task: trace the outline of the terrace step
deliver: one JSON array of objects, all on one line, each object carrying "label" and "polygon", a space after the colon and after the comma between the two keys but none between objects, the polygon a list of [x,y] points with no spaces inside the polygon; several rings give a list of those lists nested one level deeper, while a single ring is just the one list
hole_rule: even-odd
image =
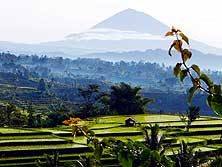
[{"label": "terrace step", "polygon": [[105,137],[120,136],[132,136],[143,135],[143,132],[137,131],[139,132],[134,131],[136,132],[119,132],[107,133],[103,133],[95,134],[96,137]]},{"label": "terrace step", "polygon": [[68,141],[63,139],[28,139],[26,140],[0,140],[0,146],[21,146],[36,145],[51,145],[60,144],[64,144],[68,143]]},{"label": "terrace step", "polygon": [[[33,165],[35,166],[37,160],[40,160],[40,162],[45,163],[46,159],[46,156],[42,156],[40,157],[29,157],[23,158],[25,157],[18,158],[16,157],[15,159],[11,158],[0,159],[0,166],[28,166]],[[118,162],[115,158],[110,156],[111,155],[106,154],[102,156],[101,161],[102,164],[107,167],[116,167],[119,165],[112,165],[114,164],[118,164]],[[59,158],[61,163],[68,162],[73,162],[77,160],[79,160],[79,155],[75,154],[73,155],[65,155],[59,156]],[[86,156],[84,155],[80,155],[84,158]]]},{"label": "terrace step", "polygon": [[[9,161],[0,160],[0,167],[31,167],[36,166],[36,160],[39,159],[42,163],[40,164],[45,164],[45,158],[41,157],[42,158],[32,158],[27,161],[23,159],[21,159],[22,161],[18,160],[20,159],[11,160],[11,162]],[[118,161],[113,157],[114,158],[110,157],[112,158],[102,158],[101,161],[103,166],[106,167],[120,167],[120,165],[118,165]],[[76,155],[75,156],[65,157],[60,157],[60,164],[63,165],[68,162],[71,163],[73,163],[80,157]],[[202,156],[207,155],[211,155],[211,156],[218,152],[217,150],[210,150],[212,151],[207,151],[201,152],[201,154]],[[171,157],[174,155],[168,155]]]},{"label": "terrace step", "polygon": [[[116,132],[98,133],[94,135],[97,137],[104,137],[119,136],[132,136],[143,135],[143,133],[139,131],[134,131],[136,132]],[[61,137],[68,137],[72,136],[72,133],[67,131],[68,132],[53,132],[53,134],[54,134]]]},{"label": "terrace step", "polygon": [[207,141],[207,145],[214,144],[222,144],[222,139],[208,139]]},{"label": "terrace step", "polygon": [[16,163],[12,164],[0,164],[0,167],[32,167],[36,166],[36,163]]},{"label": "terrace step", "polygon": [[6,150],[1,150],[0,153],[1,157],[18,157],[18,155],[23,157],[28,156],[41,156],[45,154],[52,154],[54,152],[59,152],[59,154],[68,154],[81,153],[85,153],[92,152],[92,151],[89,147],[85,146],[74,146],[74,145],[69,147],[63,148],[54,148],[52,144],[51,146],[53,147],[49,148],[30,148],[24,149]]},{"label": "terrace step", "polygon": [[218,135],[222,134],[222,130],[212,130],[208,129],[210,130],[200,131],[185,132],[182,132],[172,133],[168,135],[172,137],[181,136],[200,136],[205,135],[203,136],[208,135]]},{"label": "terrace step", "polygon": [[43,135],[52,135],[52,133],[50,132],[39,132],[35,131],[37,132],[33,131],[29,131],[31,132],[27,132],[15,133],[0,133],[0,136],[28,136]]},{"label": "terrace step", "polygon": [[[27,163],[16,163],[4,164],[0,164],[0,167],[31,167],[36,166],[37,162],[31,162]],[[105,159],[102,163],[103,167],[120,167],[122,166],[118,165],[118,161],[114,160],[112,162],[117,164],[110,164],[106,165],[107,162],[106,161]],[[70,162],[68,163],[73,163],[77,160],[63,161],[64,160],[60,161],[60,164],[61,166],[64,165],[64,164]],[[45,161],[41,163],[41,164],[45,164]],[[103,164],[104,162],[105,164]]]},{"label": "terrace step", "polygon": [[[203,141],[205,140],[201,141],[191,142],[188,143],[189,146],[194,145],[203,145],[207,143],[207,141]],[[180,147],[181,144],[179,143],[174,143],[169,146],[173,147]]]},{"label": "terrace step", "polygon": [[[219,124],[208,124],[194,125],[190,125],[190,128],[200,128],[215,127],[222,127],[222,123],[217,123]],[[169,125],[163,126],[164,125],[160,126],[161,129],[170,128],[185,128],[185,125]]]}]

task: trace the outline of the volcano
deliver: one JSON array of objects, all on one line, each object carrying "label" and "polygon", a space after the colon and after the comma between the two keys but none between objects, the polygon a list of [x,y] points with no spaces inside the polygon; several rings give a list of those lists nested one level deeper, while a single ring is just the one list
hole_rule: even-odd
[{"label": "volcano", "polygon": [[166,33],[169,29],[169,27],[159,21],[151,16],[142,12],[134,10],[135,9],[127,9],[123,11],[122,11],[107,19],[99,23],[92,27],[92,29],[115,29],[125,31],[133,31],[143,33],[148,33],[154,35],[162,35]]},{"label": "volcano", "polygon": [[[155,50],[157,49],[168,50],[169,46],[172,41],[164,37],[165,33],[171,29],[166,25],[161,22],[148,14],[132,9],[126,9],[108,18],[93,26],[87,30],[79,33],[72,33],[66,36],[65,39],[58,41],[53,41],[36,44],[24,44],[5,42],[0,42],[0,51],[8,51],[17,54],[42,54],[50,56],[59,56],[73,58],[86,56],[90,54],[96,55],[96,53],[115,52],[121,52],[142,51],[144,52],[149,49]],[[204,53],[209,53],[213,54],[222,55],[222,49],[207,45],[207,44],[190,39],[190,43],[191,47]],[[138,57],[138,61],[140,61],[140,57]]]}]

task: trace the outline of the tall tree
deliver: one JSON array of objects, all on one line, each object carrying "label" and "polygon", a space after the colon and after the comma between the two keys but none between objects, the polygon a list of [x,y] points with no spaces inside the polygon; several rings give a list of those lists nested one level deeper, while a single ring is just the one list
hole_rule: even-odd
[{"label": "tall tree", "polygon": [[82,98],[82,102],[83,103],[79,104],[80,116],[82,118],[90,117],[91,116],[95,116],[99,109],[98,108],[97,101],[99,100],[100,96],[99,86],[95,84],[90,84],[85,88],[81,88],[79,89],[79,93]]},{"label": "tall tree", "polygon": [[145,113],[147,109],[147,104],[154,101],[152,100],[154,99],[147,98],[143,98],[139,93],[141,89],[140,87],[132,87],[129,85],[125,83],[122,82],[118,85],[116,85],[111,87],[110,104],[110,109],[115,111],[119,114],[123,115],[124,114],[136,114]]},{"label": "tall tree", "polygon": [[34,115],[34,111],[35,112],[31,105],[29,105],[27,110],[28,116],[28,126],[31,127],[35,127],[36,125],[35,121],[36,122]]},{"label": "tall tree", "polygon": [[28,121],[28,119],[26,115],[22,113],[22,111],[17,109],[17,110],[12,112],[10,116],[12,118],[10,118],[11,120],[10,125],[14,127],[21,127],[25,125],[27,125]]},{"label": "tall tree", "polygon": [[181,121],[185,123],[186,130],[188,133],[191,126],[192,122],[193,122],[200,117],[200,108],[196,106],[189,106],[187,112],[186,110],[186,114],[181,114],[180,117]]},{"label": "tall tree", "polygon": [[10,126],[11,124],[11,116],[12,112],[16,111],[17,110],[15,105],[10,103],[8,105],[7,103],[6,109],[7,121],[7,125]]},{"label": "tall tree", "polygon": [[5,111],[4,110],[0,110],[0,127],[2,127],[7,124],[7,115]]},{"label": "tall tree", "polygon": [[39,81],[38,88],[39,91],[44,92],[46,89],[46,85],[44,79],[40,79]]}]

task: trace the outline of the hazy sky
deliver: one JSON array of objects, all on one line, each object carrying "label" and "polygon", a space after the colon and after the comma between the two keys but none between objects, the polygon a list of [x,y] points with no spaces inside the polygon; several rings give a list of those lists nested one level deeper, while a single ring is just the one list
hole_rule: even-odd
[{"label": "hazy sky", "polygon": [[186,34],[194,39],[199,40],[212,45],[222,47],[222,0],[150,0],[0,0],[0,18],[1,22],[0,27],[0,41],[26,42],[30,43],[57,40],[62,39],[67,35],[71,33],[84,31],[97,23],[122,10],[129,8],[135,9],[149,14],[169,26],[174,25],[178,27],[186,33]]}]

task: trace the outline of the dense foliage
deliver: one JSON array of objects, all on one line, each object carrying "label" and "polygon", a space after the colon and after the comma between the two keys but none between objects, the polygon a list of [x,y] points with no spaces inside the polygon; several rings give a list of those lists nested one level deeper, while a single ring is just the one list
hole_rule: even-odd
[{"label": "dense foliage", "polygon": [[189,104],[191,103],[193,96],[197,90],[200,90],[204,92],[209,94],[207,98],[207,103],[212,109],[215,113],[219,115],[222,114],[222,89],[221,85],[218,85],[213,82],[207,74],[201,72],[199,66],[195,64],[193,64],[190,66],[187,65],[187,61],[192,57],[192,53],[189,49],[185,48],[184,49],[183,40],[188,46],[189,44],[189,38],[185,35],[180,30],[175,28],[176,27],[172,27],[171,31],[167,32],[165,36],[175,36],[176,38],[171,45],[169,49],[169,55],[172,56],[172,55],[171,51],[173,47],[178,53],[179,51],[181,58],[181,62],[178,62],[174,68],[174,74],[176,77],[179,76],[182,83],[186,77],[189,77],[192,83],[192,87],[189,90],[189,95],[187,100]]},{"label": "dense foliage", "polygon": [[[11,72],[15,74],[21,81],[21,78],[26,78],[35,77],[48,79],[53,81],[52,83],[57,81],[71,85],[74,87],[85,86],[89,84],[101,82],[105,82],[109,85],[109,82],[115,83],[124,82],[133,85],[139,85],[148,90],[157,90],[166,92],[167,91],[175,92],[175,90],[181,92],[185,92],[187,87],[186,85],[190,83],[185,79],[185,89],[179,81],[179,80],[172,77],[171,72],[173,68],[165,66],[164,64],[160,65],[156,63],[144,62],[126,62],[122,61],[118,62],[109,62],[98,59],[87,59],[81,58],[73,60],[69,59],[65,59],[61,57],[51,58],[44,56],[39,57],[35,55],[28,56],[26,55],[15,56],[15,55],[8,53],[0,53],[0,70],[6,72]],[[207,74],[214,78],[214,82],[219,83],[222,75],[220,71],[212,71],[208,70]]]},{"label": "dense foliage", "polygon": [[147,110],[147,105],[148,103],[153,102],[153,100],[149,98],[143,98],[139,93],[139,91],[142,89],[139,87],[132,87],[129,85],[125,83],[119,83],[121,84],[117,85],[111,87],[110,102],[110,110],[116,111],[119,115],[134,114],[138,114],[145,113]]},{"label": "dense foliage", "polygon": [[[68,110],[76,114],[76,103],[84,102],[84,98],[80,97],[79,89],[84,89],[90,84],[96,84],[100,86],[101,92],[107,93],[111,91],[111,86],[123,81],[130,85],[142,88],[141,93],[144,98],[148,97],[155,99],[155,102],[149,105],[150,112],[157,113],[177,113],[185,111],[187,105],[184,100],[191,84],[188,79],[184,78],[184,84],[179,82],[179,79],[172,77],[172,67],[168,67],[154,63],[144,62],[108,62],[97,59],[78,59],[74,60],[57,57],[58,58],[51,58],[44,56],[39,57],[35,55],[30,56],[22,55],[18,56],[8,53],[0,53],[0,101],[8,102],[12,102],[17,106],[23,109],[27,109],[31,104],[34,111],[41,114],[52,113],[65,106],[65,110]],[[199,98],[193,98],[194,105],[199,105],[201,109],[200,113],[206,115],[212,114],[204,102],[206,96],[200,92],[197,92]],[[100,108],[100,114],[105,115],[109,109],[102,105],[108,102],[108,97],[104,96],[102,100],[103,104],[100,102],[93,106],[97,108],[94,113],[98,113],[97,107]],[[205,71],[213,80],[216,84],[220,83],[221,72],[215,71]],[[82,108],[84,111],[84,107],[80,105],[78,109]],[[44,120],[45,123],[50,121]]]}]

